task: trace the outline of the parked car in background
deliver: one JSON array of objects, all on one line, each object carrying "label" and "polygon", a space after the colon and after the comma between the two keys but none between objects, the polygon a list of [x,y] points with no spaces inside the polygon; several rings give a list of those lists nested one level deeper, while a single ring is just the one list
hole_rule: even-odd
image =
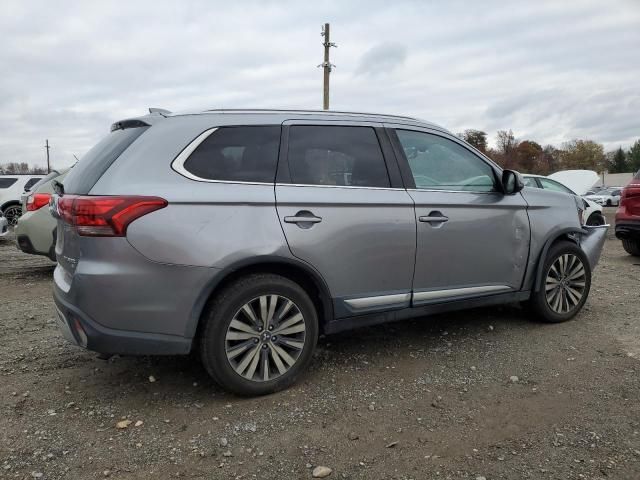
[{"label": "parked car in background", "polygon": [[18,220],[14,230],[18,247],[24,252],[29,254],[44,255],[56,262],[55,247],[57,221],[52,216],[48,207],[53,191],[53,180],[63,181],[68,169],[59,172],[53,171],[32,187],[31,191],[24,194],[22,200],[22,215]]},{"label": "parked car in background", "polygon": [[592,195],[587,195],[586,198],[599,204],[605,206],[618,206],[620,202],[621,193],[623,187],[608,187]]},{"label": "parked car in background", "polygon": [[0,210],[7,219],[9,226],[14,226],[22,213],[21,201],[21,196],[24,191],[27,191],[44,177],[44,175],[0,175]]},{"label": "parked car in background", "polygon": [[[569,180],[573,179],[572,185],[579,191],[575,191],[566,186],[561,182],[551,178],[539,175],[527,174],[523,175],[525,186],[545,189],[553,191],[563,192],[575,196],[580,196],[585,190],[594,184],[598,179],[597,173],[591,172],[595,177],[588,175],[574,175],[573,177],[565,176]],[[584,203],[583,222],[587,225],[591,226],[604,225],[606,220],[602,212],[603,208],[602,206],[586,198],[582,198]],[[578,171],[581,172],[589,172],[587,171]]]},{"label": "parked car in background", "polygon": [[[155,113],[114,123],[109,134],[79,161],[57,188],[50,207],[58,219],[54,294],[59,326],[65,338],[77,345],[106,354],[187,354],[196,348],[209,374],[224,388],[243,395],[266,394],[286,387],[296,380],[312,359],[318,335],[377,323],[484,305],[524,302],[544,322],[562,322],[574,317],[584,306],[606,234],[606,227],[583,227],[583,200],[558,191],[523,188],[521,175],[498,165],[444,128],[409,117],[334,112],[225,110],[185,114]],[[181,224],[167,235],[167,225]]]},{"label": "parked car in background", "polygon": [[621,239],[624,249],[630,254],[636,256],[640,256],[640,171],[638,171],[635,176],[627,186],[623,189],[619,207],[616,213],[616,222],[615,233],[617,238]]},{"label": "parked car in background", "polygon": [[0,237],[5,236],[8,232],[8,222],[7,220],[2,213],[1,211],[0,213]]}]

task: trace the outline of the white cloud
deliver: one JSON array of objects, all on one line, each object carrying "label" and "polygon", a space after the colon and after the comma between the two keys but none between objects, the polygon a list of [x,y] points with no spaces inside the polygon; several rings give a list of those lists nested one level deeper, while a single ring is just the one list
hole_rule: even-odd
[{"label": "white cloud", "polygon": [[320,108],[322,73],[316,66],[322,61],[320,27],[326,20],[332,23],[332,38],[340,47],[332,50],[332,109],[411,114],[439,123],[456,132],[468,128],[485,129],[492,137],[498,129],[512,128],[518,137],[557,145],[572,138],[587,137],[605,144],[606,148],[628,145],[640,136],[639,95],[640,64],[634,60],[640,40],[640,5],[636,0],[608,2],[419,2],[415,1],[233,2],[188,1],[180,2],[42,2],[4,0],[0,17],[0,66],[0,163],[15,161],[44,164],[44,139],[51,141],[54,166],[67,166],[107,132],[110,124],[120,118],[143,114],[149,106],[179,110],[218,107],[277,107]]}]

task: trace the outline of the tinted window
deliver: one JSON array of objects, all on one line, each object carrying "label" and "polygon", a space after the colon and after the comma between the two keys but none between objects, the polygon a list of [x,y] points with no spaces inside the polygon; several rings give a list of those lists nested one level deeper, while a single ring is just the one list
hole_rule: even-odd
[{"label": "tinted window", "polygon": [[41,186],[45,183],[52,179],[57,177],[61,175],[60,174],[59,172],[54,170],[43,178],[37,179],[36,183],[30,187],[31,192],[32,191],[36,191]]},{"label": "tinted window", "polygon": [[63,182],[65,193],[84,194],[88,193],[100,178],[119,156],[141,135],[150,127],[136,127],[116,130],[112,132],[92,148],[85,154],[81,158],[70,172]]},{"label": "tinted window", "polygon": [[565,193],[574,194],[571,190],[558,182],[549,179],[543,178],[538,179],[541,183],[543,188],[546,189]]},{"label": "tinted window", "polygon": [[525,186],[536,188],[540,188],[539,187],[534,177],[524,177],[523,180]]},{"label": "tinted window", "polygon": [[29,191],[31,188],[33,186],[38,183],[41,179],[39,178],[31,178],[25,185],[24,189],[25,191]]},{"label": "tinted window", "polygon": [[448,139],[435,135],[415,131],[397,130],[398,138],[408,160],[417,188],[441,190],[486,192],[494,191],[494,178],[493,169],[479,157],[460,145]]},{"label": "tinted window", "polygon": [[280,126],[248,126],[246,127],[220,127],[210,135],[197,147],[184,164],[184,168],[195,176],[205,179],[227,181],[266,182],[274,183],[278,155],[280,136]]},{"label": "tinted window", "polygon": [[0,188],[3,189],[9,188],[11,186],[17,181],[17,178],[8,178],[4,177],[6,178],[0,178]]},{"label": "tinted window", "polygon": [[293,183],[301,184],[372,187],[389,187],[390,183],[381,149],[374,129],[369,127],[323,126],[294,126],[290,128],[289,139],[288,162]]}]

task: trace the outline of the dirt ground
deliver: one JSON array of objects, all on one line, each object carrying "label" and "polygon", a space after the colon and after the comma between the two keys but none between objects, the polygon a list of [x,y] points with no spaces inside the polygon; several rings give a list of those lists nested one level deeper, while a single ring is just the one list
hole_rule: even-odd
[{"label": "dirt ground", "polygon": [[[19,253],[8,238],[0,241],[0,478],[87,479],[103,478],[306,479],[318,464],[332,468],[331,478],[365,479],[640,479],[640,259],[627,255],[610,231],[587,305],[576,320],[552,326],[531,321],[520,307],[486,308],[363,329],[321,339],[312,368],[296,386],[282,393],[260,398],[242,399],[226,394],[213,384],[197,361],[186,357],[111,358],[108,362],[64,342],[55,325],[51,292],[52,265],[48,260]],[[128,428],[118,429],[115,424],[124,419],[132,420]]]}]

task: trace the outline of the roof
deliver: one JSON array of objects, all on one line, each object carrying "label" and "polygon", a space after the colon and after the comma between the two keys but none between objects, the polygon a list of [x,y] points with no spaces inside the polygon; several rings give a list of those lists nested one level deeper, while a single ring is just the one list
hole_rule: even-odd
[{"label": "roof", "polygon": [[359,119],[365,121],[385,121],[391,123],[398,123],[424,126],[445,132],[450,133],[447,129],[434,123],[425,121],[414,117],[389,114],[383,114],[360,112],[356,112],[325,110],[281,109],[209,109],[201,111],[192,111],[171,113],[165,110],[160,112],[161,109],[153,109],[154,111],[166,116],[174,117],[184,115],[223,115],[227,114],[266,115],[289,115],[315,117],[317,119],[330,117],[336,120],[350,120]]}]

